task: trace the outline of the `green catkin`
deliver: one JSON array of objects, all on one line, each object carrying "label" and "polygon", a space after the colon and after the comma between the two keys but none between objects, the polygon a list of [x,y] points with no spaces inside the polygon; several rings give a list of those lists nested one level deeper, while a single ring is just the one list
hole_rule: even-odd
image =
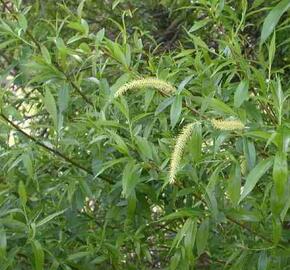
[{"label": "green catkin", "polygon": [[241,121],[237,120],[219,120],[213,119],[212,121],[211,119],[211,123],[215,129],[230,131],[235,130],[242,130],[246,127],[245,126]]},{"label": "green catkin", "polygon": [[178,136],[175,144],[171,159],[169,173],[169,183],[172,184],[175,182],[175,178],[182,156],[186,143],[190,137],[192,133],[195,124],[193,123],[192,123],[185,125],[181,132]]},{"label": "green catkin", "polygon": [[176,91],[176,88],[167,82],[156,78],[142,78],[144,79],[140,79],[134,80],[120,87],[114,95],[115,98],[117,98],[124,95],[127,91],[135,89],[142,89],[150,87],[158,90],[162,93],[166,95],[170,95]]}]

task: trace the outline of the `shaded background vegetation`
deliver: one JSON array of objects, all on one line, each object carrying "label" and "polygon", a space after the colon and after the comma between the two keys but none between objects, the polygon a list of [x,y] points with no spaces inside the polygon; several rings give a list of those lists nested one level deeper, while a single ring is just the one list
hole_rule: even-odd
[{"label": "shaded background vegetation", "polygon": [[[15,1],[1,0],[0,43],[0,111],[0,269],[225,269],[289,269],[289,257],[289,188],[288,157],[290,136],[289,103],[290,32],[289,1],[224,1],[220,0],[180,1],[167,0],[161,1],[107,1],[103,0],[71,1]],[[163,187],[168,178],[168,167],[176,136],[185,123],[199,121],[202,125],[193,135],[184,154],[176,184]],[[117,89],[130,80],[146,76],[162,78],[176,86],[178,92],[171,97],[165,97],[150,89],[136,91],[116,100],[112,97]],[[247,126],[245,131],[219,131],[211,126],[210,119],[239,119]],[[261,32],[266,18],[272,10],[278,19],[274,29],[264,26],[268,38],[261,41]]]}]

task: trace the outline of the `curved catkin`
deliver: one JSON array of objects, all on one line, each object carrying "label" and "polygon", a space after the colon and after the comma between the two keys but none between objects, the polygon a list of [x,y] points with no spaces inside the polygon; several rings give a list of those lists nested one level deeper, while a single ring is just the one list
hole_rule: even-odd
[{"label": "curved catkin", "polygon": [[211,123],[215,129],[230,131],[235,130],[242,130],[246,127],[245,126],[241,121],[237,120],[219,120],[213,119],[212,121],[211,119]]},{"label": "curved catkin", "polygon": [[156,89],[162,93],[166,95],[170,95],[176,91],[176,88],[167,82],[156,78],[142,78],[144,79],[139,79],[131,81],[132,82],[127,83],[118,89],[116,93],[114,95],[115,99],[125,94],[127,91],[135,89],[141,89],[149,87],[152,88]]},{"label": "curved catkin", "polygon": [[175,182],[175,176],[178,170],[178,169],[182,156],[186,143],[190,137],[192,133],[194,125],[196,125],[194,123],[190,123],[185,126],[184,127],[179,135],[178,136],[175,145],[172,155],[171,160],[169,174],[169,183],[172,184]]}]

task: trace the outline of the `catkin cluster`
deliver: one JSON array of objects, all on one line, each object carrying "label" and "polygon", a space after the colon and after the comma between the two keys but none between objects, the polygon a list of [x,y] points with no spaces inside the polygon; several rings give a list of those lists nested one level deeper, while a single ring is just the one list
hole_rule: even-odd
[{"label": "catkin cluster", "polygon": [[219,120],[213,119],[212,121],[211,119],[211,124],[212,124],[214,128],[222,130],[230,131],[235,130],[242,130],[246,127],[245,126],[241,121],[237,120]]},{"label": "catkin cluster", "polygon": [[195,124],[193,123],[189,123],[191,124],[188,124],[184,127],[179,135],[178,136],[175,145],[172,155],[171,160],[169,174],[169,183],[172,184],[175,182],[175,178],[182,156],[186,143],[190,137],[191,135]]},{"label": "catkin cluster", "polygon": [[134,80],[120,87],[114,95],[115,98],[119,97],[123,95],[128,91],[130,90],[137,89],[152,88],[156,89],[162,93],[166,95],[170,95],[176,91],[176,88],[167,82],[156,78],[144,78],[140,79]]}]

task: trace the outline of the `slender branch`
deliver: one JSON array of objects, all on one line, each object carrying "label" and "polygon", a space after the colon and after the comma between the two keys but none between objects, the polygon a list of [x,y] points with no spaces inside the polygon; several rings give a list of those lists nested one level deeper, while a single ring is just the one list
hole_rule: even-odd
[{"label": "slender branch", "polygon": [[79,95],[86,101],[89,105],[94,106],[93,102],[89,100],[86,96],[76,84],[75,82],[68,80],[70,79],[66,76],[67,79],[72,86]]},{"label": "slender branch", "polygon": [[239,222],[231,217],[227,215],[226,214],[226,218],[231,222],[239,226],[258,237],[269,243],[273,244],[272,240],[271,240],[267,238],[261,234],[255,231],[246,225],[242,223]]},{"label": "slender branch", "polygon": [[89,169],[79,164],[75,161],[71,159],[56,149],[54,149],[37,140],[37,139],[29,134],[23,130],[17,124],[10,120],[2,113],[0,113],[0,116],[15,129],[25,136],[26,137],[48,151],[61,158],[67,162],[80,169],[84,171],[93,176],[94,175],[92,171]]},{"label": "slender branch", "polygon": [[194,114],[196,114],[200,116],[202,118],[206,120],[207,119],[209,119],[204,115],[199,112],[199,111],[194,108],[189,107],[186,103],[187,102],[183,102],[183,106],[184,106],[190,111]]},{"label": "slender branch", "polygon": [[[274,242],[270,239],[264,236],[255,230],[254,230],[246,225],[238,221],[226,214],[225,215],[227,220],[237,225],[246,230],[250,233],[271,244],[274,244]],[[195,193],[192,195],[199,200],[206,204],[206,202],[199,194]],[[277,245],[277,246],[283,249],[286,249],[286,247],[280,244]]]},{"label": "slender branch", "polygon": [[[5,121],[6,122],[11,125],[14,129],[18,131],[26,137],[37,144],[39,146],[51,153],[59,157],[69,163],[75,167],[80,169],[84,171],[89,174],[89,175],[94,176],[94,175],[93,171],[87,168],[75,161],[68,157],[64,154],[56,149],[52,148],[37,140],[37,139],[26,132],[19,126],[15,123],[7,118],[3,113],[0,113],[0,115]],[[103,176],[99,176],[97,177],[111,184],[115,184],[114,183],[110,178]]]}]

